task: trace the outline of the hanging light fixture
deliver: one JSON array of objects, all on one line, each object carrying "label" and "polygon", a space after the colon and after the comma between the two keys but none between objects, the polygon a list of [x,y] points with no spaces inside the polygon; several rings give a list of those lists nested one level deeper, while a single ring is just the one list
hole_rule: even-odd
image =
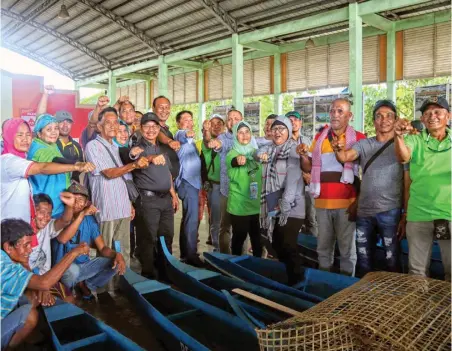
[{"label": "hanging light fixture", "polygon": [[219,60],[217,59],[215,59],[212,64],[214,66],[219,66],[220,64]]},{"label": "hanging light fixture", "polygon": [[315,47],[315,42],[310,38],[306,41],[305,46],[307,48],[311,48]]},{"label": "hanging light fixture", "polygon": [[60,9],[58,16],[58,18],[63,19],[68,19],[70,16],[65,4],[64,5],[64,0],[63,2]]}]

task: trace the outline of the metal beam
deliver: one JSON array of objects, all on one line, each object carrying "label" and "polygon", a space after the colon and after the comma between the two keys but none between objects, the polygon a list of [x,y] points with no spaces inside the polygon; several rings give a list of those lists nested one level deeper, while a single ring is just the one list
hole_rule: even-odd
[{"label": "metal beam", "polygon": [[352,110],[354,118],[354,128],[359,131],[363,132],[363,113],[362,106],[363,106],[362,95],[362,20],[358,13],[358,3],[351,3],[349,6],[349,90],[352,95],[352,102],[353,100]]},{"label": "metal beam", "polygon": [[132,85],[137,84],[143,82],[140,80],[132,80],[134,79],[131,80],[123,81],[116,84],[116,87],[123,87]]},{"label": "metal beam", "polygon": [[358,5],[358,15],[363,16],[369,14],[378,13],[391,10],[420,4],[432,1],[430,0],[372,0],[370,1],[364,2]]},{"label": "metal beam", "polygon": [[427,14],[410,18],[395,22],[395,30],[398,31],[426,26],[432,25],[438,23],[442,23],[451,21],[451,10],[444,10],[446,11],[441,11],[434,13]]},{"label": "metal beam", "polygon": [[276,45],[260,41],[256,41],[256,42],[245,43],[244,46],[250,48],[261,51],[263,51],[271,53],[279,53],[280,51],[280,47]]},{"label": "metal beam", "polygon": [[386,31],[388,31],[392,30],[393,22],[379,15],[375,14],[367,14],[369,15],[362,16],[362,21],[373,27]]},{"label": "metal beam", "polygon": [[108,72],[107,72],[105,73],[104,73],[93,76],[83,79],[76,81],[76,87],[80,87],[91,84],[99,82],[99,81],[108,80],[109,76]]},{"label": "metal beam", "polygon": [[274,108],[274,112],[278,115],[282,114],[281,88],[281,55],[282,54],[278,53],[274,55]]},{"label": "metal beam", "polygon": [[108,96],[110,100],[110,104],[112,104],[117,100],[116,97],[116,78],[113,74],[113,71],[109,71],[108,74],[109,78],[108,85]]},{"label": "metal beam", "polygon": [[122,76],[122,75],[135,72],[154,67],[157,67],[159,62],[158,59],[151,59],[153,60],[149,60],[123,67],[116,69],[113,71],[116,76]]},{"label": "metal beam", "polygon": [[158,94],[160,95],[167,96],[168,94],[168,66],[164,61],[164,56],[160,56],[158,60],[159,61],[158,78]]},{"label": "metal beam", "polygon": [[[99,89],[103,89],[107,90],[108,88],[108,84],[103,84],[96,83],[92,84],[84,85],[83,88],[88,88]],[[76,88],[78,88],[77,84],[76,83]]]},{"label": "metal beam", "polygon": [[395,26],[393,23],[392,30],[387,32],[387,65],[386,69],[387,75],[386,79],[387,89],[387,98],[395,102],[396,102],[396,42],[396,35]]},{"label": "metal beam", "polygon": [[182,51],[170,54],[165,56],[165,61],[168,65],[178,61],[188,59],[197,56],[199,56],[222,50],[229,49],[232,47],[232,41],[230,37],[226,39],[220,40],[216,42],[202,45]]},{"label": "metal beam", "polygon": [[[60,0],[45,0],[37,7],[31,11],[28,15],[24,16],[27,20],[31,20],[38,16],[43,12],[52,6]],[[2,37],[3,39],[7,38],[12,35],[23,27],[26,24],[20,23],[15,23],[15,24],[3,33],[2,32]],[[2,11],[3,13],[3,9],[2,7]]]},{"label": "metal beam", "polygon": [[68,37],[65,35],[41,24],[18,14],[12,12],[6,9],[2,9],[1,14],[12,19],[16,21],[20,21],[21,23],[25,23],[30,26],[46,33],[62,41],[78,50],[92,58],[101,64],[105,67],[109,69],[111,68],[112,62],[105,57],[91,50],[81,43]]},{"label": "metal beam", "polygon": [[22,47],[16,45],[6,40],[2,40],[2,46],[17,53],[27,57],[46,66],[51,69],[59,73],[72,79],[75,79],[75,74],[71,71],[44,57],[45,56],[38,55]]},{"label": "metal beam", "polygon": [[202,138],[202,126],[204,121],[206,117],[206,110],[204,100],[204,70],[202,70],[204,69],[198,70],[198,80],[197,84],[198,92],[198,132],[199,130],[198,138]]},{"label": "metal beam", "polygon": [[280,24],[240,35],[240,42],[243,46],[246,43],[263,40],[283,35],[318,27],[329,25],[340,22],[347,21],[348,19],[348,8],[343,8],[324,12],[298,20]]},{"label": "metal beam", "polygon": [[114,71],[113,70],[113,75],[116,77],[139,80],[147,81],[152,79],[151,75],[141,74],[135,73],[131,73],[119,75]]},{"label": "metal beam", "polygon": [[143,32],[139,29],[133,24],[129,22],[122,17],[115,14],[111,11],[107,9],[95,2],[91,0],[77,0],[84,4],[100,14],[114,22],[133,35],[142,42],[154,51],[155,53],[160,54],[162,53],[162,48],[160,44],[154,39],[149,37]]},{"label": "metal beam", "polygon": [[226,11],[219,5],[217,0],[200,0],[203,6],[211,12],[221,23],[224,26],[232,33],[237,33],[237,28],[238,28],[236,19],[234,18]]},{"label": "metal beam", "polygon": [[243,46],[239,44],[239,39],[238,34],[233,34],[232,37],[232,103],[236,109],[244,113],[244,105],[243,98],[244,90],[243,85],[244,81],[243,66]]},{"label": "metal beam", "polygon": [[151,79],[145,81],[145,93],[146,91],[145,104],[146,111],[147,113],[150,109],[150,104],[151,104],[150,100],[151,84]]},{"label": "metal beam", "polygon": [[186,68],[201,69],[203,66],[204,65],[200,62],[191,61],[187,60],[181,60],[179,61],[171,62],[170,65],[173,66]]}]

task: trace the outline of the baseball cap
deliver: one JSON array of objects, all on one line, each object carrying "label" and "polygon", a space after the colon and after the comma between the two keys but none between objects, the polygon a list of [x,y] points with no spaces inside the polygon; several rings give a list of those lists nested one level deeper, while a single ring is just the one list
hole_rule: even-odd
[{"label": "baseball cap", "polygon": [[210,118],[208,119],[211,120],[215,118],[217,118],[223,121],[224,123],[225,121],[225,117],[222,116],[218,114],[212,114]]},{"label": "baseball cap", "polygon": [[83,196],[89,197],[89,194],[88,189],[79,183],[73,180],[70,186],[66,191],[75,195],[76,194],[85,195]]},{"label": "baseball cap", "polygon": [[71,114],[71,113],[67,112],[69,111],[62,110],[55,112],[55,118],[57,121],[58,122],[62,122],[66,120],[73,122],[73,118]]},{"label": "baseball cap", "polygon": [[445,109],[449,112],[450,110],[449,104],[445,98],[440,96],[439,97],[435,96],[432,96],[423,102],[422,106],[419,108],[419,112],[420,110],[423,114],[428,107],[428,106],[433,105],[437,105]]},{"label": "baseball cap", "polygon": [[386,107],[390,108],[397,116],[397,110],[395,105],[393,101],[388,99],[383,99],[385,100],[378,100],[375,105],[373,109],[373,119],[375,119],[375,115],[378,109],[382,107]]},{"label": "baseball cap", "polygon": [[286,113],[285,117],[290,118],[290,117],[294,117],[300,120],[302,119],[300,113],[296,111],[291,111],[287,113]]},{"label": "baseball cap", "polygon": [[158,125],[160,125],[160,121],[158,117],[155,113],[151,112],[147,112],[149,113],[144,114],[140,121],[141,125],[143,125],[148,122],[151,121],[155,122]]}]

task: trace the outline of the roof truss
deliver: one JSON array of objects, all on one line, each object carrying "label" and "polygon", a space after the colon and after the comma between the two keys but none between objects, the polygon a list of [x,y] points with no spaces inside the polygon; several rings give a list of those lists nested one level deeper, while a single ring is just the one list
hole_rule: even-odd
[{"label": "roof truss", "polygon": [[237,33],[238,27],[236,19],[234,18],[226,11],[220,6],[217,0],[200,0],[202,4],[206,9],[210,10],[213,15],[232,33]]}]

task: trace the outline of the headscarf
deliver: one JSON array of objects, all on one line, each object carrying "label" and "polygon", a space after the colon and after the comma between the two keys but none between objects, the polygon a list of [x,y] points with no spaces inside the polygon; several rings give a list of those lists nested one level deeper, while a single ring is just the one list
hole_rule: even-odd
[{"label": "headscarf", "polygon": [[[291,137],[292,133],[292,125],[290,119],[283,115],[279,115],[271,126],[282,125],[288,129],[288,138],[286,142],[278,146],[273,143],[271,145],[264,147],[268,155],[268,163],[265,162],[262,176],[264,180],[262,188],[261,198],[260,222],[262,227],[268,230],[269,239],[271,240],[271,236],[273,229],[273,220],[268,216],[267,197],[268,195],[276,192],[282,189],[283,184],[279,184],[279,179],[276,168],[277,160],[288,160],[292,147],[296,146],[296,141]],[[292,208],[296,204],[289,204]]]},{"label": "headscarf", "polygon": [[28,124],[28,123],[20,118],[12,118],[4,123],[2,132],[3,136],[4,146],[2,154],[13,154],[19,157],[24,158],[26,157],[26,153],[17,150],[14,146],[14,139],[21,124],[25,124],[29,129],[31,133],[31,129]]},{"label": "headscarf", "polygon": [[[126,127],[126,130],[128,134],[129,139],[131,134],[130,131],[129,126],[123,120],[119,119],[120,126],[121,125],[122,125]],[[122,144],[118,141],[116,137],[115,138],[114,136],[113,141],[118,147],[124,147],[128,146],[128,141],[124,144]]]},{"label": "headscarf", "polygon": [[250,132],[252,131],[251,127],[247,122],[243,121],[240,122],[233,126],[233,147],[231,147],[239,153],[239,154],[247,157],[247,159],[253,159],[253,156],[255,152],[258,148],[258,146],[254,136],[251,136],[251,138],[250,142],[246,145],[241,144],[238,140],[237,137],[238,130],[244,127],[249,128]]},{"label": "headscarf", "polygon": [[35,132],[39,132],[48,125],[52,123],[57,123],[57,121],[52,115],[48,114],[44,114],[42,115],[41,115],[37,118],[36,123],[34,129]]}]

